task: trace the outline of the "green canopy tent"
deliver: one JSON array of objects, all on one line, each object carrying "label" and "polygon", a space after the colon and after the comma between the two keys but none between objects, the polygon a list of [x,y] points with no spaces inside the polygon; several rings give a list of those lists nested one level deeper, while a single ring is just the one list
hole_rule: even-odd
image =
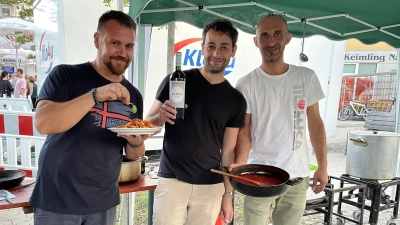
[{"label": "green canopy tent", "polygon": [[[302,37],[305,29],[305,36],[322,35],[332,40],[344,40],[352,38],[358,39],[365,44],[373,44],[382,41],[396,48],[400,49],[400,16],[398,12],[400,1],[396,0],[387,0],[383,2],[368,0],[340,0],[330,1],[302,0],[295,1],[291,0],[261,0],[256,2],[247,0],[130,0],[129,14],[141,24],[159,26],[174,21],[182,21],[201,28],[208,22],[217,18],[226,18],[230,20],[240,29],[245,32],[254,34],[256,25],[260,18],[271,13],[278,13],[285,17],[288,22],[289,29],[295,37]],[[144,90],[144,79],[139,77],[139,89]],[[138,57],[139,60],[143,59],[143,55]],[[137,65],[144,65],[141,61]],[[142,70],[140,74],[144,74]]]},{"label": "green canopy tent", "polygon": [[[388,0],[381,2],[373,0],[337,0],[333,1],[301,0],[296,1],[290,0],[260,0],[256,2],[247,0],[130,0],[129,14],[141,24],[159,26],[174,21],[182,21],[201,28],[210,21],[219,18],[226,18],[232,21],[236,27],[245,32],[254,34],[256,25],[259,19],[271,13],[279,13],[288,20],[289,31],[296,37],[302,37],[305,29],[305,36],[322,35],[332,40],[344,40],[352,38],[358,39],[365,44],[373,44],[382,41],[398,49],[398,57],[400,50],[400,16],[399,12],[400,0]],[[140,91],[144,90],[144,79],[142,78],[138,84]],[[400,92],[400,79],[397,79],[397,92]],[[143,55],[139,55],[138,60],[143,60]],[[396,109],[399,109],[399,101],[397,101]],[[136,65],[145,65],[139,61]],[[146,76],[142,71],[141,75]]]},{"label": "green canopy tent", "polygon": [[208,22],[214,19],[222,17],[229,19],[241,30],[248,33],[255,33],[255,26],[260,18],[271,13],[281,13],[287,20],[289,25],[289,29],[295,37],[302,37],[303,34],[304,22],[306,22],[306,36],[311,36],[317,34],[325,36],[332,40],[343,40],[355,38],[366,44],[371,44],[383,41],[396,48],[400,48],[400,17],[398,9],[400,8],[400,1],[396,0],[388,0],[381,2],[373,0],[337,0],[333,1],[301,0],[296,1],[290,0],[260,0],[256,2],[247,0],[137,0],[131,0],[130,5],[129,14],[134,18],[139,20],[141,24],[150,24],[157,26],[165,24],[172,21],[182,21],[201,28]]}]

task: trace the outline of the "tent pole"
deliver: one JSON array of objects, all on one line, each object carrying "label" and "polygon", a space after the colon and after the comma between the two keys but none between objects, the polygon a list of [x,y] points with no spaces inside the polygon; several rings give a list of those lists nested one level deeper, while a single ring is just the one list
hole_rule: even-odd
[{"label": "tent pole", "polygon": [[[397,51],[397,67],[396,74],[397,72],[396,81],[396,93],[395,98],[396,96],[395,107],[395,133],[399,133],[399,125],[400,117],[399,119],[400,113],[400,98],[399,100],[400,92],[400,76],[399,78],[400,70],[400,48],[398,48]],[[399,166],[400,156],[399,158],[400,152],[400,146],[399,144],[397,157],[396,174],[400,173],[399,172]],[[390,194],[392,201],[395,197],[395,187],[392,187],[391,190],[391,196]]]},{"label": "tent pole", "polygon": [[395,119],[396,117],[395,124],[395,132],[398,133],[399,133],[399,125],[400,117],[399,119],[400,113],[400,98],[399,100],[400,92],[400,80],[399,76],[400,70],[400,48],[398,48],[397,51],[397,69],[396,74],[397,72],[396,81],[396,93],[395,98],[396,96],[395,107]]}]

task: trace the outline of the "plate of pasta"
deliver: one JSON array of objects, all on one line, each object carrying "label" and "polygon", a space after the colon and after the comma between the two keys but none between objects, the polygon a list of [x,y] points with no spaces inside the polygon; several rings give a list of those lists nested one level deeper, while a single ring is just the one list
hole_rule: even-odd
[{"label": "plate of pasta", "polygon": [[112,128],[107,128],[110,130],[116,133],[118,133],[124,135],[134,135],[149,134],[153,134],[162,129],[162,127],[160,127],[154,124],[149,120],[144,120],[136,119],[136,118],[131,121],[122,125]]}]

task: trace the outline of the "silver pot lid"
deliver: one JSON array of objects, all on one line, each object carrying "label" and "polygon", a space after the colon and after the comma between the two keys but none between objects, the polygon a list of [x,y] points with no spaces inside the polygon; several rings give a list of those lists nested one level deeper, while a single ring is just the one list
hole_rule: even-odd
[{"label": "silver pot lid", "polygon": [[391,132],[383,131],[378,131],[362,130],[358,130],[356,131],[352,131],[348,133],[354,135],[372,136],[376,136],[393,137],[400,137],[400,133]]}]

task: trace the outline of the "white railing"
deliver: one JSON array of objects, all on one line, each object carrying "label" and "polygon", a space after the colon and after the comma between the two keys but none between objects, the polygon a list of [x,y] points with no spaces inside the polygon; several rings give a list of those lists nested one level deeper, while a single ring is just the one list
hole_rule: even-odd
[{"label": "white railing", "polygon": [[[35,178],[35,176],[37,171],[39,155],[43,146],[46,137],[20,135],[4,134],[0,134],[2,142],[0,146],[0,164],[0,168],[13,169],[31,170]],[[162,143],[162,136],[153,136],[150,140],[146,141],[153,147],[158,146]],[[155,149],[153,148],[146,148],[146,151],[159,150],[160,148]]]},{"label": "white railing", "polygon": [[28,136],[22,135],[0,134],[2,142],[0,146],[0,163],[0,167],[8,169],[15,169],[32,170],[32,174],[35,176],[37,171],[38,163],[38,157],[39,155],[45,140],[45,137]]},{"label": "white railing", "polygon": [[15,111],[26,112],[32,112],[32,106],[31,97],[25,98],[20,97],[15,99],[13,95],[12,98],[10,98],[0,97],[0,109],[3,110]]}]

